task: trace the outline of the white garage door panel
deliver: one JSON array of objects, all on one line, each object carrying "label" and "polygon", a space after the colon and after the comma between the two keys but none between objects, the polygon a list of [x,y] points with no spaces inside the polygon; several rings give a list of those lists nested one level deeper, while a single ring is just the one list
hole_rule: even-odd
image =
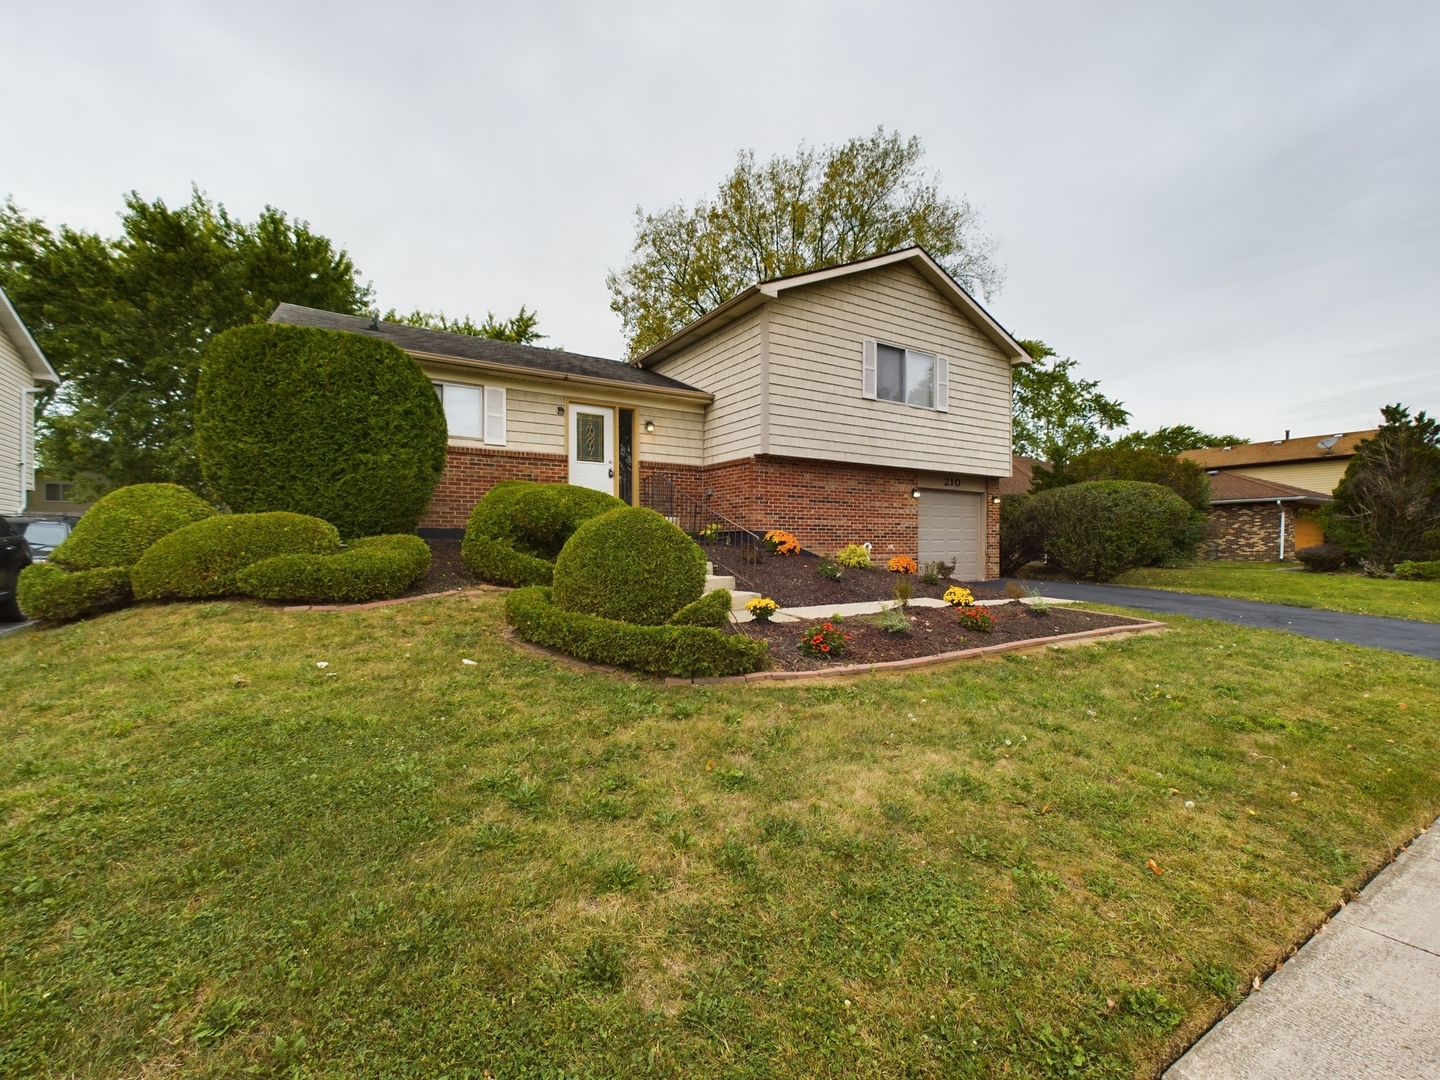
[{"label": "white garage door panel", "polygon": [[934,490],[923,490],[919,500],[919,561],[956,561],[955,577],[964,580],[978,580],[983,578],[982,516],[983,496],[975,493]]}]

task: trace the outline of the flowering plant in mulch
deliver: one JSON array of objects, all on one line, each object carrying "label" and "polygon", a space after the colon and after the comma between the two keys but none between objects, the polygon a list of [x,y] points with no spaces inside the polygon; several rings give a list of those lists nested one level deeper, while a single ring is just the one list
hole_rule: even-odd
[{"label": "flowering plant in mulch", "polygon": [[905,555],[900,555],[892,558],[887,562],[887,569],[892,572],[904,574],[914,574],[919,569],[915,560]]},{"label": "flowering plant in mulch", "polygon": [[994,616],[986,609],[975,606],[963,606],[958,609],[958,619],[961,626],[969,630],[984,633],[988,633],[994,630],[996,623]]},{"label": "flowering plant in mulch", "polygon": [[869,569],[871,565],[870,552],[863,544],[850,544],[839,549],[834,556],[834,561],[842,567],[861,569]]},{"label": "flowering plant in mulch", "polygon": [[804,654],[825,658],[837,658],[842,655],[850,636],[839,629],[831,622],[827,621],[817,626],[810,627],[800,640],[799,647]]},{"label": "flowering plant in mulch", "polygon": [[951,586],[945,592],[942,598],[944,602],[956,607],[973,605],[974,597],[971,591],[961,586]]},{"label": "flowering plant in mulch", "polygon": [[696,535],[699,540],[704,543],[713,543],[719,540],[721,536],[721,526],[717,523],[710,523],[703,526]]},{"label": "flowering plant in mulch", "polygon": [[796,554],[801,550],[797,538],[788,532],[778,530],[770,530],[763,536],[763,543],[772,554],[786,556]]},{"label": "flowering plant in mulch", "polygon": [[750,612],[756,621],[763,622],[769,622],[771,618],[780,605],[772,599],[762,597],[758,597],[749,601],[744,605],[746,610]]}]

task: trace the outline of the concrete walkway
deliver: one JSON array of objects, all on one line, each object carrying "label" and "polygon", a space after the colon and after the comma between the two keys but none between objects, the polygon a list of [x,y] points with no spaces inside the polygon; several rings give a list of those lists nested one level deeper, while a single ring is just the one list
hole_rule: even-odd
[{"label": "concrete walkway", "polygon": [[1283,630],[1322,640],[1337,640],[1440,660],[1440,624],[1305,608],[1220,597],[1122,586],[1067,582],[1023,581],[1024,585],[1040,591],[1044,596],[1095,602],[1220,621],[1264,629]]},{"label": "concrete walkway", "polygon": [[1434,825],[1422,835],[1274,975],[1214,1027],[1164,1074],[1164,1080],[1311,1080],[1328,1077],[1428,1080],[1440,1077],[1440,829]]}]

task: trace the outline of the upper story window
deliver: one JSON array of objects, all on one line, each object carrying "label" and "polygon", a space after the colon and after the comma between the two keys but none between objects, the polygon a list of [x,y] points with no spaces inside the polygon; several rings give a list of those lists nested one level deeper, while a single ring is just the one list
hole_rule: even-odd
[{"label": "upper story window", "polygon": [[489,445],[504,445],[506,441],[506,390],[501,387],[487,386],[483,387],[434,382],[434,388],[443,405],[449,437],[482,440]]},{"label": "upper story window", "polygon": [[889,401],[922,408],[948,412],[948,361],[935,354],[882,343],[867,338],[864,342],[862,388],[864,398]]}]

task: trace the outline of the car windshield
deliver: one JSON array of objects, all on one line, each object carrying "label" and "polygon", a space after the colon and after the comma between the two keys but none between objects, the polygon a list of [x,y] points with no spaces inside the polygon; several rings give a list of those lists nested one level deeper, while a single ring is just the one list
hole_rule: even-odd
[{"label": "car windshield", "polygon": [[31,522],[25,530],[25,539],[33,545],[52,547],[56,546],[66,539],[68,530],[64,524],[53,522]]}]

